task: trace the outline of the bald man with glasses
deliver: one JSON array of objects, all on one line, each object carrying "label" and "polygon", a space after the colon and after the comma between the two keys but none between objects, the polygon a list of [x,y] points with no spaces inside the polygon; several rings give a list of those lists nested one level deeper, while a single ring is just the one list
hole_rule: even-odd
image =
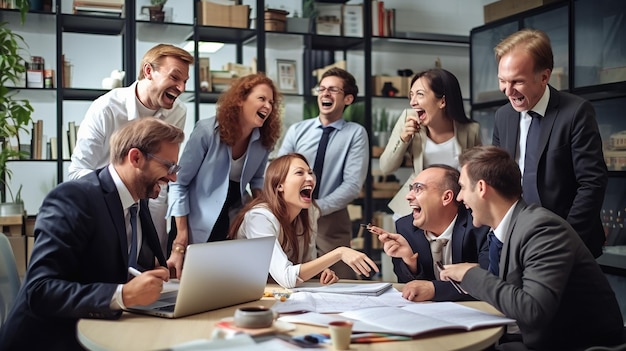
[{"label": "bald man with glasses", "polygon": [[473,299],[452,282],[439,280],[440,265],[462,262],[478,262],[481,267],[487,268],[489,264],[487,237],[488,227],[484,226],[477,228],[473,226],[471,213],[461,204],[457,202],[459,171],[451,166],[441,164],[428,167],[418,174],[407,190],[406,199],[413,212],[399,219],[396,223],[397,234],[387,232],[375,226],[369,227],[370,231],[380,234],[378,238],[384,245],[384,252],[392,257],[395,273],[400,283],[406,283],[402,292],[404,298],[413,301],[456,301]]}]

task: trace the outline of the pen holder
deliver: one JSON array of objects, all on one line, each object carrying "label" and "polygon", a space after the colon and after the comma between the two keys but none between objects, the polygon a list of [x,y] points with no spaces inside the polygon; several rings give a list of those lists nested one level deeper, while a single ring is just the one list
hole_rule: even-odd
[{"label": "pen holder", "polygon": [[243,328],[266,328],[272,326],[273,322],[277,315],[274,311],[268,308],[261,306],[256,307],[245,307],[239,308],[235,311],[234,318],[234,322],[236,327]]}]

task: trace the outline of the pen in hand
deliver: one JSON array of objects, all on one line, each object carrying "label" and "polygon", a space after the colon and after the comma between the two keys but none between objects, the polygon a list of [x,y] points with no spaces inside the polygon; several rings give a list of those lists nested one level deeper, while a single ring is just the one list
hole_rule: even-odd
[{"label": "pen in hand", "polygon": [[140,275],[143,272],[141,272],[135,268],[133,267],[128,267],[128,273],[136,277]]},{"label": "pen in hand", "polygon": [[370,232],[371,233],[378,235],[382,235],[384,233],[378,233],[372,230],[372,223],[364,224],[363,223],[359,225],[364,228]]},{"label": "pen in hand", "polygon": [[[449,280],[450,282],[457,291],[461,294],[468,294],[460,287],[459,282],[453,280]],[[441,261],[437,261],[436,263],[439,269],[443,271],[445,269],[444,266]]]}]

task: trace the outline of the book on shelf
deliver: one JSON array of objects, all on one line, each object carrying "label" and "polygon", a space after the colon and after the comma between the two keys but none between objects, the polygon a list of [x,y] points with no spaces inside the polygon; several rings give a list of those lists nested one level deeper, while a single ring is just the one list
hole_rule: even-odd
[{"label": "book on shelf", "polygon": [[366,295],[377,296],[381,294],[392,287],[392,283],[387,282],[381,283],[373,283],[363,284],[359,283],[355,284],[351,283],[337,283],[329,285],[323,285],[319,283],[305,283],[295,288],[291,289],[294,292],[309,292],[346,294],[361,295]]},{"label": "book on shelf", "polygon": [[478,328],[500,326],[515,322],[515,320],[485,312],[452,302],[437,302],[435,303],[415,303],[402,307],[375,307],[349,311],[334,315],[311,312],[301,314],[280,316],[279,320],[287,322],[323,326],[327,326],[330,321],[341,319],[354,321],[352,332],[388,333],[392,334],[412,336],[439,330],[456,329],[470,331]]},{"label": "book on shelf", "polygon": [[51,137],[49,140],[49,147],[50,151],[49,156],[50,159],[55,160],[58,158],[58,149],[57,140],[59,140],[55,137]]},{"label": "book on shelf", "polygon": [[41,152],[45,150],[45,146],[43,142],[43,120],[38,120],[33,123],[33,127],[31,133],[31,146],[30,155],[31,155],[30,159],[38,160],[43,158],[44,153]]},{"label": "book on shelf", "polygon": [[76,139],[77,131],[78,127],[76,126],[75,122],[71,121],[72,122],[68,122],[68,132],[67,130],[68,146],[69,155],[71,158],[71,156],[76,145]]}]

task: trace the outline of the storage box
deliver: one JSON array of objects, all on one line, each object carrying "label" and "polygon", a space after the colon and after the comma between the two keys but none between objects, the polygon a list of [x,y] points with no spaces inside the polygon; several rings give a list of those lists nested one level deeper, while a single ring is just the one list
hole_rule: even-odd
[{"label": "storage box", "polygon": [[198,3],[198,13],[202,15],[199,17],[201,25],[205,25],[227,27],[248,28],[249,22],[250,7],[247,5],[225,5],[213,3],[209,1],[202,1]]},{"label": "storage box", "polygon": [[510,16],[519,13],[554,2],[562,1],[564,0],[527,0],[523,1],[515,0],[501,0],[485,5],[484,8],[484,22],[486,23]]},{"label": "storage box", "polygon": [[342,35],[342,29],[343,7],[345,5],[339,4],[321,4],[317,3],[317,11],[318,11],[316,19],[316,33],[320,35],[331,35],[338,36]]},{"label": "storage box", "polygon": [[311,22],[309,18],[303,18],[287,17],[287,32],[294,33],[311,33]]},{"label": "storage box", "polygon": [[382,92],[385,83],[392,83],[390,84],[399,91],[392,96],[401,97],[408,97],[409,87],[411,77],[393,76],[374,76],[372,81],[373,89],[374,96],[384,96]]},{"label": "storage box", "polygon": [[353,37],[363,37],[363,9],[362,4],[346,4],[343,8],[343,16],[342,20],[343,24],[343,35]]},{"label": "storage box", "polygon": [[283,32],[286,30],[286,21],[287,21],[286,17],[289,12],[283,10],[275,9],[266,9],[264,13],[264,23],[266,31]]}]

